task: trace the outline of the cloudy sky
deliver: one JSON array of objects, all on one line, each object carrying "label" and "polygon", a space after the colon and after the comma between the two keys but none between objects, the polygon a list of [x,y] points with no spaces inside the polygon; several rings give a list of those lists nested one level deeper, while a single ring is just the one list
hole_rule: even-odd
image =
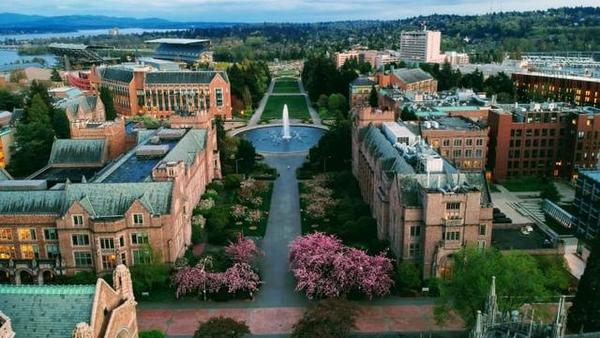
[{"label": "cloudy sky", "polygon": [[86,14],[137,17],[157,17],[179,21],[283,22],[323,21],[353,19],[390,19],[403,18],[423,14],[441,13],[464,14],[485,13],[492,11],[527,10],[566,6],[599,6],[600,1],[596,0],[389,0],[218,0],[95,0],[89,1],[73,0],[0,0],[0,12],[12,12],[28,14],[49,15]]}]

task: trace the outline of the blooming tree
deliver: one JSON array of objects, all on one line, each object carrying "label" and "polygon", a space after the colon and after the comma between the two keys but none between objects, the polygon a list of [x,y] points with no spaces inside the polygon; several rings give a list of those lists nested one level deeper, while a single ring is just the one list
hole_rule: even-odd
[{"label": "blooming tree", "polygon": [[233,262],[240,263],[250,264],[258,257],[262,255],[262,251],[258,248],[253,240],[245,238],[244,236],[240,234],[235,242],[231,242],[225,249],[225,253],[226,252]]},{"label": "blooming tree", "polygon": [[387,294],[393,284],[391,277],[392,267],[391,260],[382,254],[375,256],[369,256],[362,250],[346,247],[336,237],[317,232],[303,237],[299,237],[290,244],[289,256],[291,269],[297,280],[297,291],[304,291],[309,298],[320,297],[338,297],[353,291],[357,291],[366,295],[370,298]]},{"label": "blooming tree", "polygon": [[222,275],[225,281],[224,287],[227,287],[229,293],[244,292],[249,292],[251,295],[258,290],[260,282],[260,276],[253,270],[249,264],[245,263],[235,263],[232,267],[228,268]]}]

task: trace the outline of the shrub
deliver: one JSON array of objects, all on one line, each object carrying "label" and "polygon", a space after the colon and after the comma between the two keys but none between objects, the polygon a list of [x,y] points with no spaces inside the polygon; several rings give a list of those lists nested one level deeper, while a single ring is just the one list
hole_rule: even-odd
[{"label": "shrub", "polygon": [[130,267],[130,271],[133,285],[134,292],[137,297],[140,297],[142,292],[151,291],[164,288],[168,288],[170,268],[167,264],[139,264]]},{"label": "shrub", "polygon": [[351,329],[355,327],[355,321],[358,311],[356,306],[348,301],[341,299],[330,299],[321,301],[314,307],[306,311],[304,315],[293,327],[292,338],[307,338],[311,337],[328,338],[343,338],[348,336]]},{"label": "shrub", "polygon": [[395,275],[395,286],[398,290],[403,291],[417,290],[421,285],[421,273],[416,265],[412,263],[408,262],[402,262],[397,268]]},{"label": "shrub", "polygon": [[200,225],[195,223],[192,223],[192,230],[191,239],[193,244],[195,245],[201,243],[202,239],[202,229]]},{"label": "shrub", "polygon": [[213,180],[213,181],[208,184],[207,183],[206,189],[213,190],[219,193],[223,192],[224,190],[224,185],[222,181],[218,180]]},{"label": "shrub", "polygon": [[98,278],[96,274],[92,272],[78,272],[72,276],[59,275],[54,278],[54,284],[95,284]]},{"label": "shrub", "polygon": [[240,338],[247,334],[250,334],[250,328],[242,321],[237,321],[233,319],[219,316],[219,317],[212,318],[205,322],[201,323],[194,335],[194,338]]},{"label": "shrub", "polygon": [[225,189],[232,190],[238,189],[242,180],[242,176],[237,174],[230,174],[226,176],[225,176],[223,181]]},{"label": "shrub", "polygon": [[165,334],[162,331],[158,330],[153,330],[149,331],[143,331],[139,332],[139,338],[165,338]]}]

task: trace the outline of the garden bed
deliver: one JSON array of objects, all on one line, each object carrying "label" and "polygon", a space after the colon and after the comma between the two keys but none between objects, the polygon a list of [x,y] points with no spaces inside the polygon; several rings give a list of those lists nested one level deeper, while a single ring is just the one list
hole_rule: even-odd
[{"label": "garden bed", "polygon": [[519,192],[540,191],[548,184],[548,180],[546,178],[538,177],[513,177],[502,182],[501,185],[511,192]]}]

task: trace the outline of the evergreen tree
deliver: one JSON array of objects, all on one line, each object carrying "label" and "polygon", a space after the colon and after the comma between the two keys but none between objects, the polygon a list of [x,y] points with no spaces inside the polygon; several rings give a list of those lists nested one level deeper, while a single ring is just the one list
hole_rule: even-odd
[{"label": "evergreen tree", "polygon": [[600,237],[594,240],[584,273],[581,278],[576,295],[573,301],[573,306],[569,309],[568,320],[568,328],[572,331],[578,333],[581,331],[586,332],[595,332],[600,331],[600,241]]},{"label": "evergreen tree", "polygon": [[0,89],[0,110],[13,111],[14,108],[19,108],[23,106],[23,97],[17,94],[15,94],[7,90]]},{"label": "evergreen tree", "polygon": [[49,111],[48,107],[39,94],[35,94],[32,99],[31,104],[28,110],[28,118],[27,122],[31,123],[38,122],[45,124],[48,124],[50,121]]},{"label": "evergreen tree", "polygon": [[553,202],[559,202],[561,197],[561,196],[558,190],[555,185],[552,181],[548,181],[544,186],[541,192],[540,193],[540,198],[545,199],[547,199]]},{"label": "evergreen tree", "polygon": [[244,139],[240,139],[238,144],[236,158],[240,161],[238,170],[242,173],[250,173],[254,167],[256,163],[256,152],[254,147],[251,142]]},{"label": "evergreen tree", "polygon": [[62,79],[57,69],[55,68],[53,68],[51,75],[51,81],[56,82],[62,82]]},{"label": "evergreen tree", "polygon": [[114,103],[112,97],[112,95],[109,89],[103,86],[100,90],[100,98],[103,103],[105,107],[105,112],[107,122],[108,121],[112,121],[118,116],[114,107]]},{"label": "evergreen tree", "polygon": [[45,105],[50,122],[53,118],[54,112],[54,107],[52,101],[48,92],[48,88],[44,83],[37,81],[33,81],[25,98],[25,114],[24,119],[26,123],[29,119],[29,111],[33,104],[33,99],[36,95],[40,97]]},{"label": "evergreen tree", "polygon": [[371,89],[369,100],[369,105],[372,107],[378,107],[378,96],[377,91],[374,85],[373,85]]},{"label": "evergreen tree", "polygon": [[65,110],[56,110],[52,123],[52,126],[54,130],[57,137],[61,139],[66,139],[70,138],[70,123],[66,114]]}]

